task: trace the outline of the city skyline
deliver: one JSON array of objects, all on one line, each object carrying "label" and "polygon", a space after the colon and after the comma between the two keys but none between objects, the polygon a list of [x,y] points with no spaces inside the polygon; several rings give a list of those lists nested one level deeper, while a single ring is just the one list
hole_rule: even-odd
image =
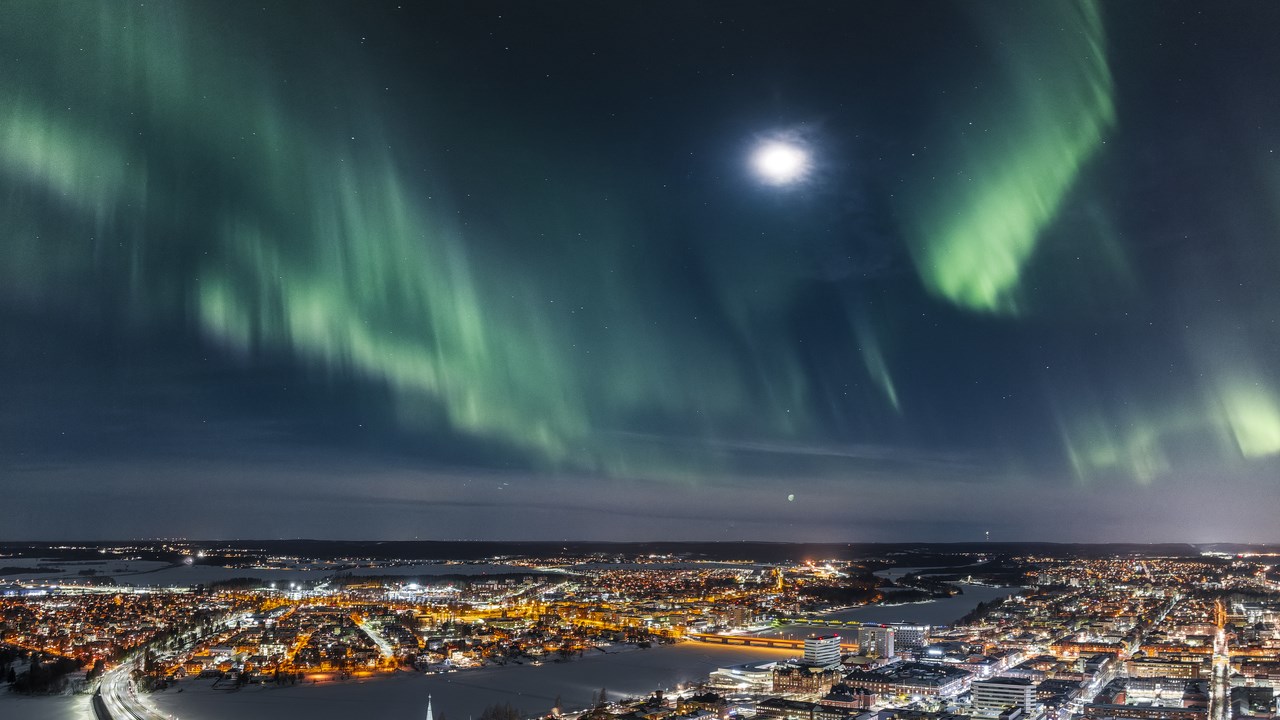
[{"label": "city skyline", "polygon": [[924,11],[894,3],[404,3],[7,3],[0,15],[0,323],[0,540],[158,537],[545,540],[1270,542],[1280,456],[1280,103],[1279,6],[1265,3],[935,2]]},{"label": "city skyline", "polygon": [[10,685],[0,704],[27,717],[59,720],[89,709],[100,719],[347,717],[354,706],[379,717],[420,717],[425,696],[436,714],[468,714],[484,720],[554,719],[603,720],[653,714],[684,720],[743,717],[785,720],[1006,720],[1019,709],[1031,720],[1240,720],[1275,717],[1278,582],[1273,548],[1003,545],[781,546],[718,544],[596,543],[605,549],[558,544],[433,548],[424,556],[413,543],[203,543],[172,541],[122,544],[0,544],[0,681]]}]

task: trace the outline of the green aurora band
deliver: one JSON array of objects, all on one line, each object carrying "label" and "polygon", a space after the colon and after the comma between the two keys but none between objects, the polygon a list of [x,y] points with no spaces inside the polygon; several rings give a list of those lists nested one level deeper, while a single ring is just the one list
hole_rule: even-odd
[{"label": "green aurora band", "polygon": [[[195,7],[73,3],[18,5],[8,41],[46,69],[42,82],[0,79],[0,171],[9,182],[5,278],[11,292],[27,301],[95,315],[94,300],[65,293],[88,278],[113,278],[129,288],[122,309],[127,323],[191,321],[227,352],[249,359],[288,356],[320,377],[353,378],[388,389],[396,414],[409,429],[442,428],[506,443],[539,464],[633,475],[687,476],[707,458],[653,459],[652,448],[627,440],[628,419],[662,413],[695,419],[695,433],[713,433],[716,425],[752,406],[758,429],[772,435],[804,426],[800,373],[788,355],[762,350],[745,365],[697,326],[659,325],[650,298],[661,290],[618,284],[618,274],[645,262],[634,254],[633,218],[600,200],[588,184],[545,198],[497,162],[492,173],[522,191],[507,202],[519,223],[459,223],[459,207],[437,183],[410,183],[370,98],[353,84],[333,90],[333,99],[367,106],[334,123],[359,127],[357,138],[312,116],[314,108],[276,88],[267,72],[271,62],[248,51],[234,58]],[[40,97],[45,85],[65,92],[58,101],[93,107],[94,127],[61,120],[55,102]],[[512,235],[541,246],[538,258],[503,252],[501,240]],[[694,367],[671,347],[703,360]],[[106,233],[125,239],[113,245],[98,241]],[[584,251],[580,234],[598,239]],[[558,283],[567,266],[572,282]]]},{"label": "green aurora band", "polygon": [[[1274,386],[1247,358],[1235,357],[1229,360],[1205,361],[1199,393],[1175,393],[1154,397],[1113,390],[1105,402],[1096,394],[1076,394],[1071,398],[1059,397],[1055,402],[1063,445],[1077,479],[1083,482],[1114,475],[1147,484],[1177,466],[1228,466],[1280,454],[1280,408]],[[1209,343],[1208,347],[1220,347],[1223,343]]]},{"label": "green aurora band", "polygon": [[1111,74],[1107,61],[1101,9],[1091,0],[977,7],[991,44],[1002,49],[999,63],[1008,73],[1004,83],[995,83],[982,105],[959,112],[949,108],[947,118],[973,120],[930,144],[929,155],[945,158],[945,165],[928,174],[929,180],[907,196],[900,213],[906,217],[915,265],[926,288],[958,306],[978,312],[1018,314],[1020,281],[1044,229],[1052,222],[1083,165],[1097,152],[1115,119]]},{"label": "green aurora band", "polygon": [[[718,324],[691,316],[645,247],[658,236],[639,201],[600,196],[610,169],[585,165],[553,192],[528,180],[555,162],[528,150],[523,169],[501,146],[475,161],[487,171],[504,210],[495,217],[469,217],[433,162],[406,159],[404,146],[464,144],[424,118],[411,134],[384,121],[375,96],[333,68],[334,88],[284,88],[268,51],[216,32],[197,4],[132,5],[90,2],[20,2],[7,5],[0,40],[33,72],[0,73],[0,208],[4,221],[0,289],[5,301],[126,327],[193,328],[217,349],[248,362],[287,360],[318,381],[356,381],[391,398],[390,414],[412,433],[442,430],[504,444],[533,467],[693,481],[717,471],[756,472],[716,442],[740,437],[811,441],[831,417],[853,416],[850,427],[903,427],[929,396],[903,370],[894,324],[861,308],[846,312],[839,377],[824,377],[788,334],[787,302],[812,270],[785,242],[705,239],[709,294]],[[914,170],[897,208],[915,269],[929,295],[993,323],[1023,323],[1024,275],[1043,236],[1117,119],[1099,4],[1080,2],[1008,5],[1009,13],[980,10],[983,30],[1006,40],[998,64],[1008,72],[988,98],[955,117],[974,118],[974,128],[930,144],[941,165]],[[1049,391],[1048,429],[1061,475],[1152,482],[1181,462],[1187,445],[1234,464],[1280,455],[1280,387],[1264,353],[1249,347],[1197,360],[1199,376],[1167,393]],[[791,458],[785,472],[856,476],[856,466],[813,453]],[[860,380],[866,391],[839,408],[831,397]],[[1214,346],[1214,339],[1188,338],[1188,346]]]}]

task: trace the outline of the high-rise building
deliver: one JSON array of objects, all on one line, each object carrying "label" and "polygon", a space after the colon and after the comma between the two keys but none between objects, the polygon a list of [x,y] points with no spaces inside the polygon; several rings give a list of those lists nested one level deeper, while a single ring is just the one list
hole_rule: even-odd
[{"label": "high-rise building", "polygon": [[995,716],[1010,707],[1021,707],[1029,717],[1034,717],[1038,710],[1036,683],[1026,678],[1002,676],[985,680],[976,680],[971,683],[972,703],[974,710],[986,715]]},{"label": "high-rise building", "polygon": [[883,658],[893,657],[895,652],[895,629],[886,626],[864,625],[858,629],[858,640],[860,655]]},{"label": "high-rise building", "polygon": [[822,667],[839,664],[841,659],[840,636],[835,634],[821,636],[812,636],[805,639],[804,650],[804,663],[808,665]]},{"label": "high-rise building", "polygon": [[896,650],[911,650],[921,648],[928,644],[929,634],[931,629],[931,625],[916,625],[905,623],[894,623],[890,625],[894,631],[894,642]]}]

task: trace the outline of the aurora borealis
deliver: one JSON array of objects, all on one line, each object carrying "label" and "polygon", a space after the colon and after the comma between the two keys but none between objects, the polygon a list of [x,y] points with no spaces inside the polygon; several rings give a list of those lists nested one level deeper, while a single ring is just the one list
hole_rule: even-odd
[{"label": "aurora borealis", "polygon": [[[1269,35],[1280,8],[1262,1],[1210,7],[1188,2],[799,3],[57,2],[13,1],[0,6],[0,448],[0,537],[120,536],[894,540],[1035,539],[1265,541],[1280,465],[1280,58]],[[759,148],[773,148],[779,173],[761,175]]]}]

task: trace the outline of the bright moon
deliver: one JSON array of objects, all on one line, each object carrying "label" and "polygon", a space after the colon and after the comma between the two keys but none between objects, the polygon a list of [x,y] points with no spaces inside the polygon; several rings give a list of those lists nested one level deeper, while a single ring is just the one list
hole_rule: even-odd
[{"label": "bright moon", "polygon": [[777,141],[770,141],[759,147],[754,153],[753,164],[761,179],[770,184],[781,185],[794,182],[802,178],[808,167],[808,155],[803,149],[795,145]]},{"label": "bright moon", "polygon": [[795,498],[795,494],[789,494],[787,498],[789,502],[793,502]]}]

